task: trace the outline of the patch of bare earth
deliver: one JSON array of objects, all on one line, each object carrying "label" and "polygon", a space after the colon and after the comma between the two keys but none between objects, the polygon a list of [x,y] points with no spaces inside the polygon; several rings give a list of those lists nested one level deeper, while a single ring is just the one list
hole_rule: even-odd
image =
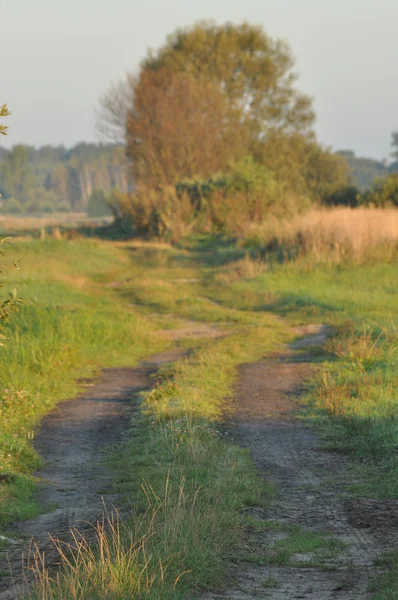
[{"label": "patch of bare earth", "polygon": [[[266,510],[247,508],[247,514],[257,520],[255,545],[244,558],[236,558],[231,572],[230,588],[217,592],[209,592],[201,596],[202,600],[247,600],[256,598],[282,600],[290,600],[302,598],[316,600],[362,600],[369,597],[368,587],[375,574],[374,561],[380,553],[397,544],[398,538],[397,503],[360,500],[350,500],[346,494],[346,487],[350,482],[348,472],[348,458],[322,449],[318,436],[300,415],[299,399],[305,381],[316,369],[308,351],[312,346],[322,344],[329,332],[324,326],[312,326],[298,331],[305,336],[284,353],[258,363],[243,365],[240,370],[240,378],[236,392],[234,414],[227,426],[230,434],[236,442],[250,450],[258,470],[265,479],[275,483],[279,491],[278,499],[270,504]],[[334,554],[322,556],[314,552],[293,555],[287,564],[273,564],[269,557],[276,553],[272,549],[279,540],[288,537],[293,525],[302,530],[333,537],[344,548]]]},{"label": "patch of bare earth", "polygon": [[58,562],[58,554],[50,537],[65,541],[71,540],[71,529],[76,528],[80,531],[92,532],[92,525],[101,519],[105,507],[110,510],[118,506],[119,500],[112,487],[113,475],[103,464],[103,453],[122,440],[128,431],[134,408],[132,399],[135,394],[151,387],[153,383],[151,376],[160,366],[180,359],[185,354],[180,349],[153,356],[144,362],[141,367],[133,369],[128,368],[104,370],[98,380],[85,382],[85,391],[77,398],[60,403],[42,422],[35,440],[35,446],[44,461],[44,468],[36,474],[39,479],[37,495],[41,505],[47,508],[47,512],[27,521],[14,524],[8,535],[15,540],[0,557],[0,600],[8,600],[20,598],[33,577],[28,568],[33,545],[45,554],[46,565],[52,567]]},{"label": "patch of bare earth", "polygon": [[227,333],[215,325],[208,323],[203,323],[186,320],[180,323],[183,326],[177,329],[159,331],[160,335],[170,340],[176,340],[196,338],[196,339],[205,338],[211,338],[224,337]]}]

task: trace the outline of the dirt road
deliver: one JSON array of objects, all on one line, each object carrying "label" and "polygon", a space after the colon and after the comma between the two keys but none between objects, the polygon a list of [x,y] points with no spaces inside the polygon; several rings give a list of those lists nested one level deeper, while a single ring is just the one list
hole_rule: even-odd
[{"label": "dirt road", "polygon": [[57,553],[49,536],[63,540],[70,540],[70,528],[77,527],[81,532],[101,518],[105,506],[111,508],[118,505],[118,499],[112,490],[112,474],[105,467],[102,460],[103,452],[122,440],[128,429],[133,410],[132,397],[139,392],[150,388],[152,384],[150,377],[161,365],[180,359],[184,353],[181,349],[153,356],[136,369],[106,369],[97,381],[87,381],[84,393],[76,399],[63,402],[43,420],[35,441],[35,446],[44,461],[44,467],[37,475],[40,479],[38,490],[38,499],[41,505],[47,508],[47,512],[22,523],[16,523],[10,533],[18,542],[8,546],[6,555],[0,558],[0,600],[8,600],[21,597],[24,581],[29,582],[29,572],[21,573],[22,555],[26,558],[29,554],[30,541],[33,537],[41,552],[45,552],[46,562],[50,566],[58,560]]},{"label": "dirt road", "polygon": [[[322,450],[318,436],[297,413],[303,383],[315,369],[307,349],[324,341],[327,332],[323,327],[314,327],[301,331],[308,336],[293,348],[269,360],[242,366],[235,401],[235,414],[232,422],[228,424],[229,432],[239,444],[249,449],[259,470],[264,478],[275,483],[279,491],[278,499],[265,510],[248,509],[247,513],[258,523],[255,547],[233,566],[233,582],[226,591],[206,593],[201,600],[247,600],[255,598],[281,600],[305,599],[314,600],[363,600],[369,597],[368,586],[375,574],[374,561],[381,553],[397,543],[398,535],[396,512],[391,513],[389,504],[375,501],[349,501],[344,492],[349,482],[347,457]],[[327,548],[304,552],[298,551],[283,555],[282,548],[287,546],[294,550],[294,541],[291,536],[293,531],[306,544],[304,532],[309,532],[310,540],[318,540],[312,534],[332,541],[324,543]]]}]

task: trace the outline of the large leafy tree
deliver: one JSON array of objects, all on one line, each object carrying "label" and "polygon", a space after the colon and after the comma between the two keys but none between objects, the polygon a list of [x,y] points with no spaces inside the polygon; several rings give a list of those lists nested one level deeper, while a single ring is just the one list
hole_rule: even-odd
[{"label": "large leafy tree", "polygon": [[[167,38],[166,44],[157,51],[150,51],[142,63],[137,81],[145,77],[148,71],[168,73],[170,78],[179,75],[187,76],[200,83],[206,79],[221,91],[231,108],[240,112],[240,125],[250,129],[250,144],[254,145],[270,132],[311,134],[314,117],[311,98],[301,93],[296,87],[297,75],[294,70],[294,60],[287,43],[270,38],[261,27],[245,23],[238,25],[229,24],[217,25],[210,22],[201,22],[189,28],[179,29]],[[128,116],[134,107],[137,77],[130,72],[125,79],[111,85],[101,100],[97,126],[101,133],[120,144],[125,144],[128,127]]]},{"label": "large leafy tree", "polygon": [[285,132],[308,132],[313,124],[314,118],[311,99],[297,90],[295,86],[297,76],[294,70],[294,60],[288,45],[284,42],[270,38],[261,27],[245,23],[238,25],[229,23],[218,25],[211,22],[203,22],[186,29],[179,29],[168,38],[166,44],[155,52],[151,51],[142,64],[143,71],[165,69],[172,73],[185,73],[197,78],[206,78],[219,86],[233,106],[240,109],[250,126],[254,137],[261,137],[271,129]]}]

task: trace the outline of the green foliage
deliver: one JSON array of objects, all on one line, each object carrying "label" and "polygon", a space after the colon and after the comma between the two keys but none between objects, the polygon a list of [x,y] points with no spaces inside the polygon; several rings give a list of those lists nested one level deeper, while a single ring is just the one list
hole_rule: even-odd
[{"label": "green foliage", "polygon": [[330,206],[346,206],[354,208],[359,206],[363,202],[362,197],[359,190],[356,186],[352,185],[348,185],[339,189],[335,192],[327,197],[326,201],[324,203]]},{"label": "green foliage", "polygon": [[249,155],[234,163],[231,163],[225,173],[220,173],[213,176],[206,180],[199,179],[187,180],[182,180],[176,183],[176,191],[180,195],[187,193],[194,208],[198,209],[209,200],[214,192],[221,191],[227,194],[258,192],[264,192],[271,185],[274,180],[273,174],[263,165],[255,161],[252,156]]},{"label": "green foliage", "polygon": [[375,184],[372,189],[367,192],[363,195],[363,203],[373,205],[377,207],[398,206],[398,174],[390,174],[386,179],[378,180]]},{"label": "green foliage", "polygon": [[230,164],[226,171],[205,179],[180,180],[175,186],[159,186],[155,189],[144,185],[138,185],[133,195],[115,193],[107,200],[113,212],[129,223],[136,233],[143,236],[155,237],[174,242],[191,233],[211,232],[223,234],[230,237],[240,237],[252,223],[258,223],[270,216],[291,215],[304,210],[310,205],[308,198],[297,195],[276,179],[266,167],[249,156]]},{"label": "green foliage", "polygon": [[266,137],[257,144],[254,153],[256,160],[267,167],[274,175],[276,179],[298,195],[308,197],[314,202],[327,202],[328,198],[341,188],[347,185],[348,166],[345,160],[335,155],[329,150],[319,145],[313,138],[295,133],[287,135],[276,132]]},{"label": "green foliage", "polygon": [[[10,115],[10,112],[9,112],[6,104],[2,105],[0,105],[0,118],[6,117]],[[6,135],[7,133],[8,127],[3,124],[0,124],[0,135]]]},{"label": "green foliage", "polygon": [[240,110],[250,128],[253,138],[259,139],[270,129],[277,129],[281,131],[308,131],[314,119],[310,98],[297,91],[294,85],[297,77],[293,70],[294,62],[291,52],[286,43],[274,40],[265,33],[261,26],[254,26],[246,22],[240,25],[229,23],[220,25],[210,22],[201,22],[190,28],[179,29],[169,36],[165,45],[155,52],[151,51],[142,64],[143,70],[155,70],[164,69],[173,73],[185,73],[197,78],[205,78],[219,85],[226,95],[230,103]]}]

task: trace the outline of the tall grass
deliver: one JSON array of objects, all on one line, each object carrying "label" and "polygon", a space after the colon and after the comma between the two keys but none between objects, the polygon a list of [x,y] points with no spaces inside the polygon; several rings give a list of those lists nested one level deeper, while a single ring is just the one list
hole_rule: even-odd
[{"label": "tall grass", "polygon": [[246,231],[245,240],[248,245],[257,247],[266,255],[272,255],[280,261],[285,261],[309,258],[316,263],[346,263],[363,264],[382,261],[391,262],[398,258],[398,209],[346,208],[335,208],[333,209],[313,210],[304,215],[300,215],[288,220],[269,219],[260,224],[251,226]]}]

